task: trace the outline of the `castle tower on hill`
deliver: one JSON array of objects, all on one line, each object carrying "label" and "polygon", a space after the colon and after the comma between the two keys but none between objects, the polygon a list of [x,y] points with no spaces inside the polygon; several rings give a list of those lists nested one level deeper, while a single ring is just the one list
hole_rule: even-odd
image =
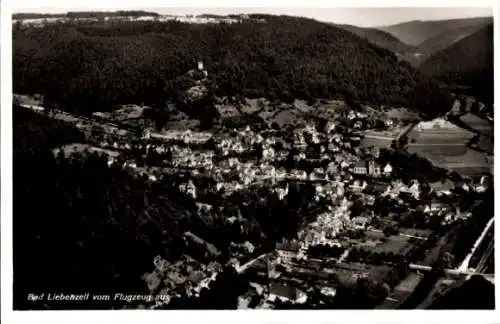
[{"label": "castle tower on hill", "polygon": [[197,65],[197,70],[203,74],[203,78],[207,78],[208,76],[208,72],[204,69],[204,65],[202,61],[200,60],[198,60]]}]

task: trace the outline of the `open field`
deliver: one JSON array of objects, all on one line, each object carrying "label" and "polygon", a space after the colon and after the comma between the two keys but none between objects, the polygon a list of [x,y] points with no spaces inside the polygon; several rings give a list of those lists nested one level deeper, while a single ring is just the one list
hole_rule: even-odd
[{"label": "open field", "polygon": [[390,148],[393,139],[391,138],[382,138],[366,137],[364,138],[363,138],[359,146],[359,147],[364,148],[372,147],[382,148],[386,148],[386,149]]},{"label": "open field", "polygon": [[440,146],[436,145],[434,146],[411,146],[407,149],[410,153],[414,153],[429,160],[435,165],[439,167],[452,170],[465,176],[474,176],[480,174],[493,172],[493,158],[489,158],[484,154],[473,149],[463,146],[450,146],[444,145]]},{"label": "open field", "polygon": [[474,137],[474,134],[470,132],[450,132],[422,133],[411,131],[408,136],[409,140],[409,146],[416,145],[441,144],[460,145],[465,144]]},{"label": "open field", "polygon": [[476,135],[472,132],[461,128],[445,129],[429,129],[419,130],[416,126],[408,133],[408,137],[410,144],[432,144],[436,143],[443,144],[465,144]]},{"label": "open field", "polygon": [[401,128],[396,128],[384,131],[366,130],[364,133],[364,137],[361,142],[359,146],[362,148],[371,147],[371,146],[381,148],[390,148],[392,142],[398,135],[401,131]]},{"label": "open field", "polygon": [[370,251],[374,253],[389,253],[400,254],[404,255],[409,252],[413,245],[409,242],[410,238],[408,236],[396,235],[391,236],[386,238],[384,234],[380,232],[370,230],[366,232],[366,242],[357,244],[357,247],[361,247]]},{"label": "open field", "polygon": [[468,148],[465,144],[463,145],[409,145],[407,150],[408,152],[417,154],[430,160],[434,160],[439,161],[443,157],[451,157],[462,156],[467,153]]}]

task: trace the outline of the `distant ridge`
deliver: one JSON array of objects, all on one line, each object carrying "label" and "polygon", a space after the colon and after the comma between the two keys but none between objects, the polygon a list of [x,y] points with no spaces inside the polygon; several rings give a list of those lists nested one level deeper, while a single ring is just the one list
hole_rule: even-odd
[{"label": "distant ridge", "polygon": [[449,47],[434,54],[421,64],[419,68],[420,72],[428,76],[437,78],[449,84],[455,84],[470,87],[473,94],[479,97],[479,99],[491,104],[493,101],[493,75],[494,71],[493,58],[493,24],[490,24],[471,35],[455,43]]},{"label": "distant ridge", "polygon": [[360,27],[352,25],[343,24],[341,25],[334,25],[340,28],[344,29],[362,38],[367,39],[371,43],[383,48],[387,49],[395,53],[400,53],[413,52],[415,47],[403,43],[399,39],[387,32],[383,31],[373,28],[368,28]]},{"label": "distant ridge", "polygon": [[444,20],[432,20],[428,21],[418,20],[411,21],[388,26],[382,26],[375,28],[387,32],[396,37],[405,44],[416,46],[430,39],[446,32],[465,27],[479,26],[479,28],[493,22],[493,17],[479,17],[475,18],[454,19]]}]

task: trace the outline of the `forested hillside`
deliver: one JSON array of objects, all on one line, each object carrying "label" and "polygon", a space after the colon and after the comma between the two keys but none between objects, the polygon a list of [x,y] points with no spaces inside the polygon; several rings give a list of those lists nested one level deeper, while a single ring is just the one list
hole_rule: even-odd
[{"label": "forested hillside", "polygon": [[419,68],[422,73],[430,77],[435,77],[447,83],[463,86],[471,87],[469,92],[489,104],[493,103],[493,77],[494,73],[493,56],[493,25],[490,25],[457,42],[451,46],[443,50],[436,53],[424,62]]},{"label": "forested hillside", "polygon": [[349,31],[362,38],[366,39],[372,43],[389,50],[395,53],[403,53],[414,52],[415,48],[406,44],[402,43],[399,39],[387,32],[372,28],[366,28],[350,25],[338,25],[338,27],[342,28]]},{"label": "forested hillside", "polygon": [[471,26],[467,26],[447,31],[429,39],[428,39],[417,46],[417,50],[419,53],[423,53],[427,55],[431,55],[450,46],[455,43],[485,27],[484,25],[473,25]]},{"label": "forested hillside", "polygon": [[85,111],[109,109],[113,104],[135,103],[158,104],[177,97],[177,78],[196,66],[196,60],[202,60],[209,73],[209,82],[215,95],[243,95],[249,97],[265,97],[286,100],[293,98],[328,98],[347,97],[354,100],[413,107],[433,115],[448,108],[448,98],[436,83],[422,76],[406,62],[399,62],[394,54],[340,28],[309,19],[283,16],[268,16],[258,15],[257,18],[265,18],[266,22],[249,21],[244,23],[199,25],[174,22],[123,22],[67,23],[31,29],[14,26],[13,51],[13,71],[14,93],[44,93],[47,103]]}]

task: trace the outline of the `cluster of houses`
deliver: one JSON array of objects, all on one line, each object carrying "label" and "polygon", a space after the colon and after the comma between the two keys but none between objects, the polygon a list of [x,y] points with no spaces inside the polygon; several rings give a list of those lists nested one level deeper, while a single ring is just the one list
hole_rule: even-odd
[{"label": "cluster of houses", "polygon": [[159,256],[155,257],[153,261],[154,265],[154,270],[150,273],[146,273],[143,278],[147,284],[149,289],[152,293],[156,291],[161,298],[155,299],[154,304],[152,308],[158,308],[169,303],[172,298],[184,296],[192,297],[190,296],[198,297],[203,288],[208,289],[210,283],[216,279],[217,274],[221,272],[222,268],[221,264],[213,261],[206,265],[196,260],[188,255],[184,254],[180,259],[173,263],[168,262]]}]

